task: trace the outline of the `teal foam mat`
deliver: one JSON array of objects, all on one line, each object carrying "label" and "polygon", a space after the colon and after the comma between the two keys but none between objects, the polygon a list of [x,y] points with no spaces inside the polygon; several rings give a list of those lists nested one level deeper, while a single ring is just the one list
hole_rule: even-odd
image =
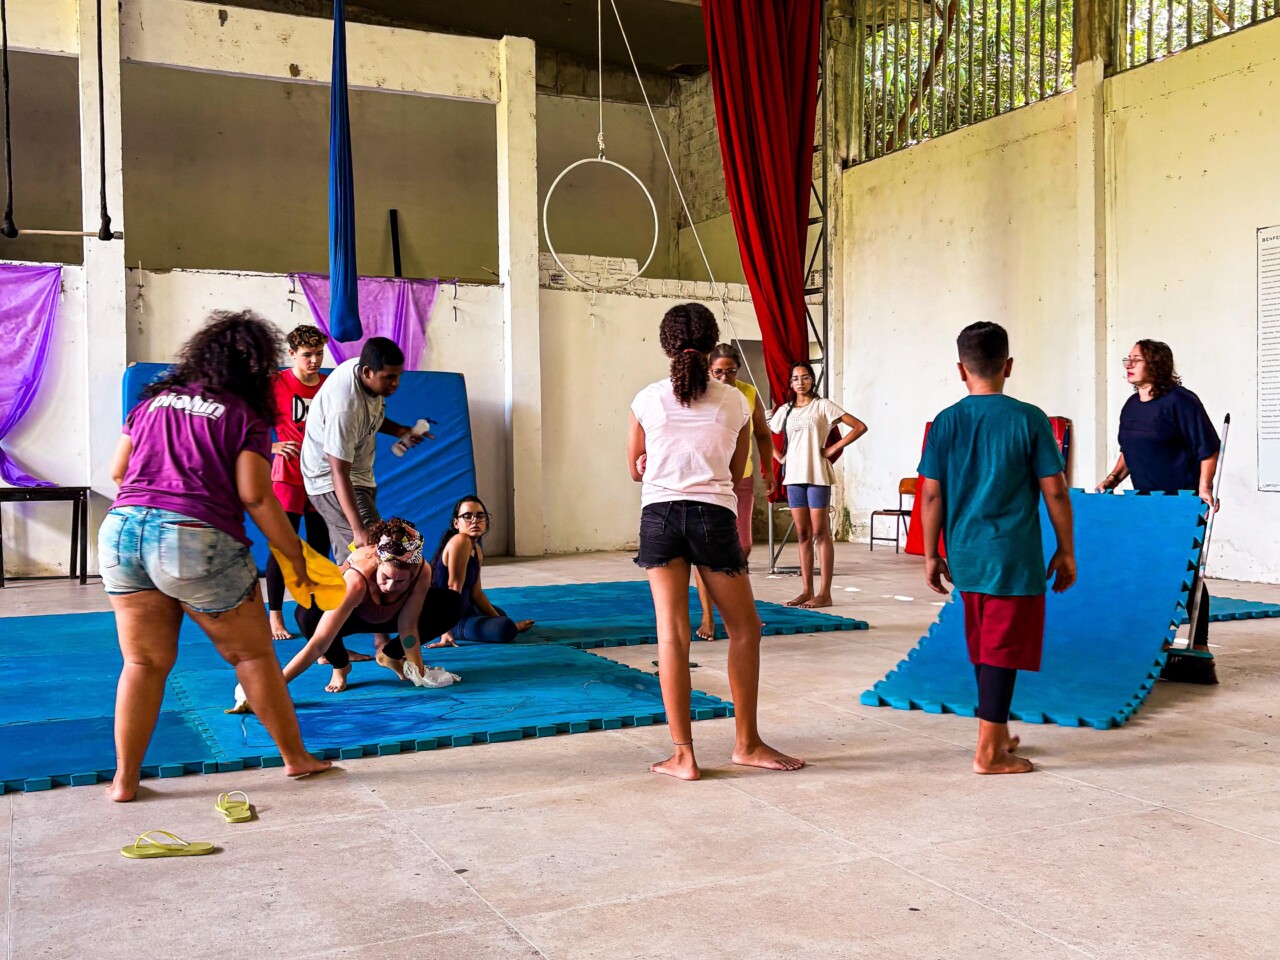
[{"label": "teal foam mat", "polygon": [[[1064,594],[1047,594],[1043,660],[1040,672],[1019,672],[1012,710],[1014,720],[1104,729],[1123,724],[1139,708],[1157,680],[1165,659],[1164,644],[1175,636],[1199,553],[1199,538],[1203,529],[1203,503],[1195,496],[1100,495],[1072,489],[1078,581]],[[963,607],[954,593],[925,637],[894,670],[861,696],[862,704],[974,716],[976,708],[976,685],[965,642]],[[1046,557],[1054,550],[1054,534],[1041,508]],[[1140,543],[1140,558],[1129,546]]]},{"label": "teal foam mat", "polygon": [[[554,643],[586,649],[624,645],[657,643],[652,601],[647,581],[630,581],[486,589],[486,596],[515,620],[532,619],[537,621],[533,628],[518,639],[522,643]],[[822,612],[757,601],[765,635],[776,635],[868,629],[867,622]],[[693,624],[700,620],[701,610],[695,590],[690,589],[690,614]],[[717,614],[717,637],[724,638],[726,634]]]},{"label": "teal foam mat", "polygon": [[[315,666],[290,686],[304,738],[312,752],[333,760],[666,722],[657,677],[589,653],[557,644],[470,647],[432,650],[428,660],[462,676],[462,683],[438,690],[414,688],[372,663],[353,664],[350,689],[339,695],[323,692],[330,670]],[[112,724],[115,685],[121,664],[112,614],[72,614],[0,620],[0,790],[42,790],[55,785],[90,784],[109,779],[114,771]],[[258,719],[251,715],[227,716],[222,710],[231,704],[234,676],[202,634],[188,621],[180,638],[178,663],[168,682],[160,720],[144,762],[144,776],[159,777],[280,765],[279,756]],[[695,691],[690,711],[695,720],[732,716],[732,704]],[[276,645],[282,659],[296,651],[302,642],[293,640]]]},{"label": "teal foam mat", "polygon": [[[1210,600],[1210,622],[1224,622],[1238,620],[1280,618],[1280,604],[1213,596]],[[1188,622],[1185,615],[1181,620],[1182,625]]]}]

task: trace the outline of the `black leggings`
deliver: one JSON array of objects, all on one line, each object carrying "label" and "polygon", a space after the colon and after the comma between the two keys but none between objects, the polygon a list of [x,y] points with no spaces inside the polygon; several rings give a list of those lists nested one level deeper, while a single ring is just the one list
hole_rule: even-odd
[{"label": "black leggings", "polygon": [[[437,637],[455,626],[460,618],[462,603],[461,593],[445,588],[430,587],[426,593],[418,623],[417,639],[419,643]],[[356,634],[388,633],[396,624],[395,620],[382,623],[371,623],[353,613],[341,627],[325,654],[331,666],[340,670],[350,664],[350,658],[343,638]],[[299,606],[296,611],[297,626],[307,641],[312,638],[324,613],[313,605],[306,608]],[[394,637],[379,651],[391,659],[400,660],[405,658],[405,651],[399,637]]]},{"label": "black leggings", "polygon": [[979,719],[994,723],[1007,724],[1017,675],[1017,670],[983,664],[975,664],[974,669],[979,691],[976,715]]},{"label": "black leggings", "polygon": [[[268,559],[266,570],[266,584],[269,611],[281,612],[285,593],[283,573],[275,556],[272,552]],[[321,556],[328,558],[330,553],[331,545],[328,529],[322,517],[315,511],[306,514],[306,542]],[[304,515],[299,513],[285,512],[287,518],[296,534]]]}]

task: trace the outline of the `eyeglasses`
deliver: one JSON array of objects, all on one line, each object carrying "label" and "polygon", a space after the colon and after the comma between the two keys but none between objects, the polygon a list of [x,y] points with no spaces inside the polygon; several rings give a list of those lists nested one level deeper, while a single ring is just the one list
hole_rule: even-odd
[{"label": "eyeglasses", "polygon": [[718,379],[722,379],[727,376],[736,376],[739,369],[738,367],[732,367],[734,368],[722,369],[711,368],[710,372],[712,376]]},{"label": "eyeglasses", "polygon": [[1121,360],[1122,365],[1126,367],[1131,367],[1145,362],[1145,358],[1141,357],[1126,357]]},{"label": "eyeglasses", "polygon": [[799,376],[791,377],[791,382],[796,383],[813,382],[814,377],[807,375],[803,375]]},{"label": "eyeglasses", "polygon": [[487,522],[490,518],[490,514],[483,512],[478,513],[468,512],[457,514],[456,519],[462,520],[468,522],[474,521]]}]

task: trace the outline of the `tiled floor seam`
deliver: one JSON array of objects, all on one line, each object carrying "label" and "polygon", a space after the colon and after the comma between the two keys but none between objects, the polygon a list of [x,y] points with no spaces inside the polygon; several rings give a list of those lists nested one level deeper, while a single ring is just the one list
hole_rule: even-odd
[{"label": "tiled floor seam", "polygon": [[[464,877],[456,872],[446,859],[401,816],[399,812],[387,807],[387,812],[398,821],[406,832],[415,839],[442,865],[477,899],[499,919],[534,950],[543,960],[552,960],[549,956],[492,903],[486,898]],[[373,793],[364,782],[356,780],[367,793]]]},{"label": "tiled floor seam", "polygon": [[[983,903],[961,892],[923,875],[917,873],[896,862],[888,855],[867,851],[871,857],[879,859],[893,867],[927,882],[936,887],[1033,932],[1069,949],[1091,958],[1098,959],[1094,955],[1003,911]],[[794,814],[767,801],[761,802],[778,812],[825,834],[841,844],[861,849],[856,843],[818,825],[810,823]],[[731,787],[747,796],[752,796],[730,783]]]},{"label": "tiled floor seam", "polygon": [[314,952],[299,954],[293,954],[279,958],[279,960],[320,960],[347,952],[354,948],[381,947],[432,937],[471,932],[483,927],[491,921],[483,921],[455,925],[439,929],[369,942],[351,943]]}]

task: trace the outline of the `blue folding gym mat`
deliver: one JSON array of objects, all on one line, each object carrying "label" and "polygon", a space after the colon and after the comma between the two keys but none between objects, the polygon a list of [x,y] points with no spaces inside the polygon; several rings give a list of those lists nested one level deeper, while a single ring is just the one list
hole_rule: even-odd
[{"label": "blue folding gym mat", "polygon": [[[522,643],[552,642],[582,649],[657,643],[655,619],[648,581],[632,581],[498,588],[485,590],[489,600],[516,620],[533,619],[536,625],[517,639]],[[773,635],[868,629],[867,622],[812,610],[758,601],[756,606],[763,623],[763,634]],[[690,619],[696,622],[702,615],[696,592],[690,589]],[[717,614],[717,637],[724,638],[726,634]]]},{"label": "blue folding gym mat", "polygon": [[[1163,645],[1174,637],[1198,557],[1204,506],[1195,495],[1100,495],[1072,489],[1078,581],[1064,594],[1048,593],[1042,670],[1019,673],[1011,717],[1027,722],[1108,728],[1122,724],[1139,708],[1156,681],[1166,658]],[[861,696],[862,704],[974,716],[976,708],[976,685],[965,642],[963,606],[955,592],[926,635],[896,668]],[[1056,541],[1042,506],[1041,520],[1046,558],[1052,554]]]},{"label": "blue folding gym mat", "polygon": [[[462,374],[418,371],[404,372],[397,390],[386,402],[387,418],[410,427],[421,417],[436,421],[431,431],[436,439],[427,440],[398,458],[390,451],[395,438],[379,434],[374,472],[378,486],[377,507],[383,517],[400,516],[416,524],[425,537],[429,550],[448,526],[452,507],[459,498],[477,492],[466,385]],[[140,400],[142,388],[169,367],[159,363],[133,363],[125,371],[123,385],[123,408],[126,413]],[[265,569],[267,554],[265,539],[248,517],[245,526],[253,542],[253,554],[261,569]]]},{"label": "blue folding gym mat", "polygon": [[[429,650],[428,661],[460,675],[463,682],[443,689],[420,689],[395,679],[391,673],[373,663],[354,663],[348,691],[338,695],[323,692],[331,670],[315,666],[290,685],[304,739],[312,752],[332,760],[666,722],[657,677],[595,655],[558,645],[508,646]],[[111,778],[115,764],[112,731],[115,686],[121,664],[112,614],[71,614],[0,620],[0,783],[0,792],[96,783]],[[231,701],[236,676],[189,621],[180,638],[178,663],[167,684],[160,719],[144,762],[144,777],[281,765],[278,754],[256,716],[224,714]],[[695,691],[690,710],[695,720],[732,716],[732,704]],[[276,645],[281,659],[292,655],[303,643],[297,639]],[[57,651],[56,669],[50,670],[49,651]]]}]

